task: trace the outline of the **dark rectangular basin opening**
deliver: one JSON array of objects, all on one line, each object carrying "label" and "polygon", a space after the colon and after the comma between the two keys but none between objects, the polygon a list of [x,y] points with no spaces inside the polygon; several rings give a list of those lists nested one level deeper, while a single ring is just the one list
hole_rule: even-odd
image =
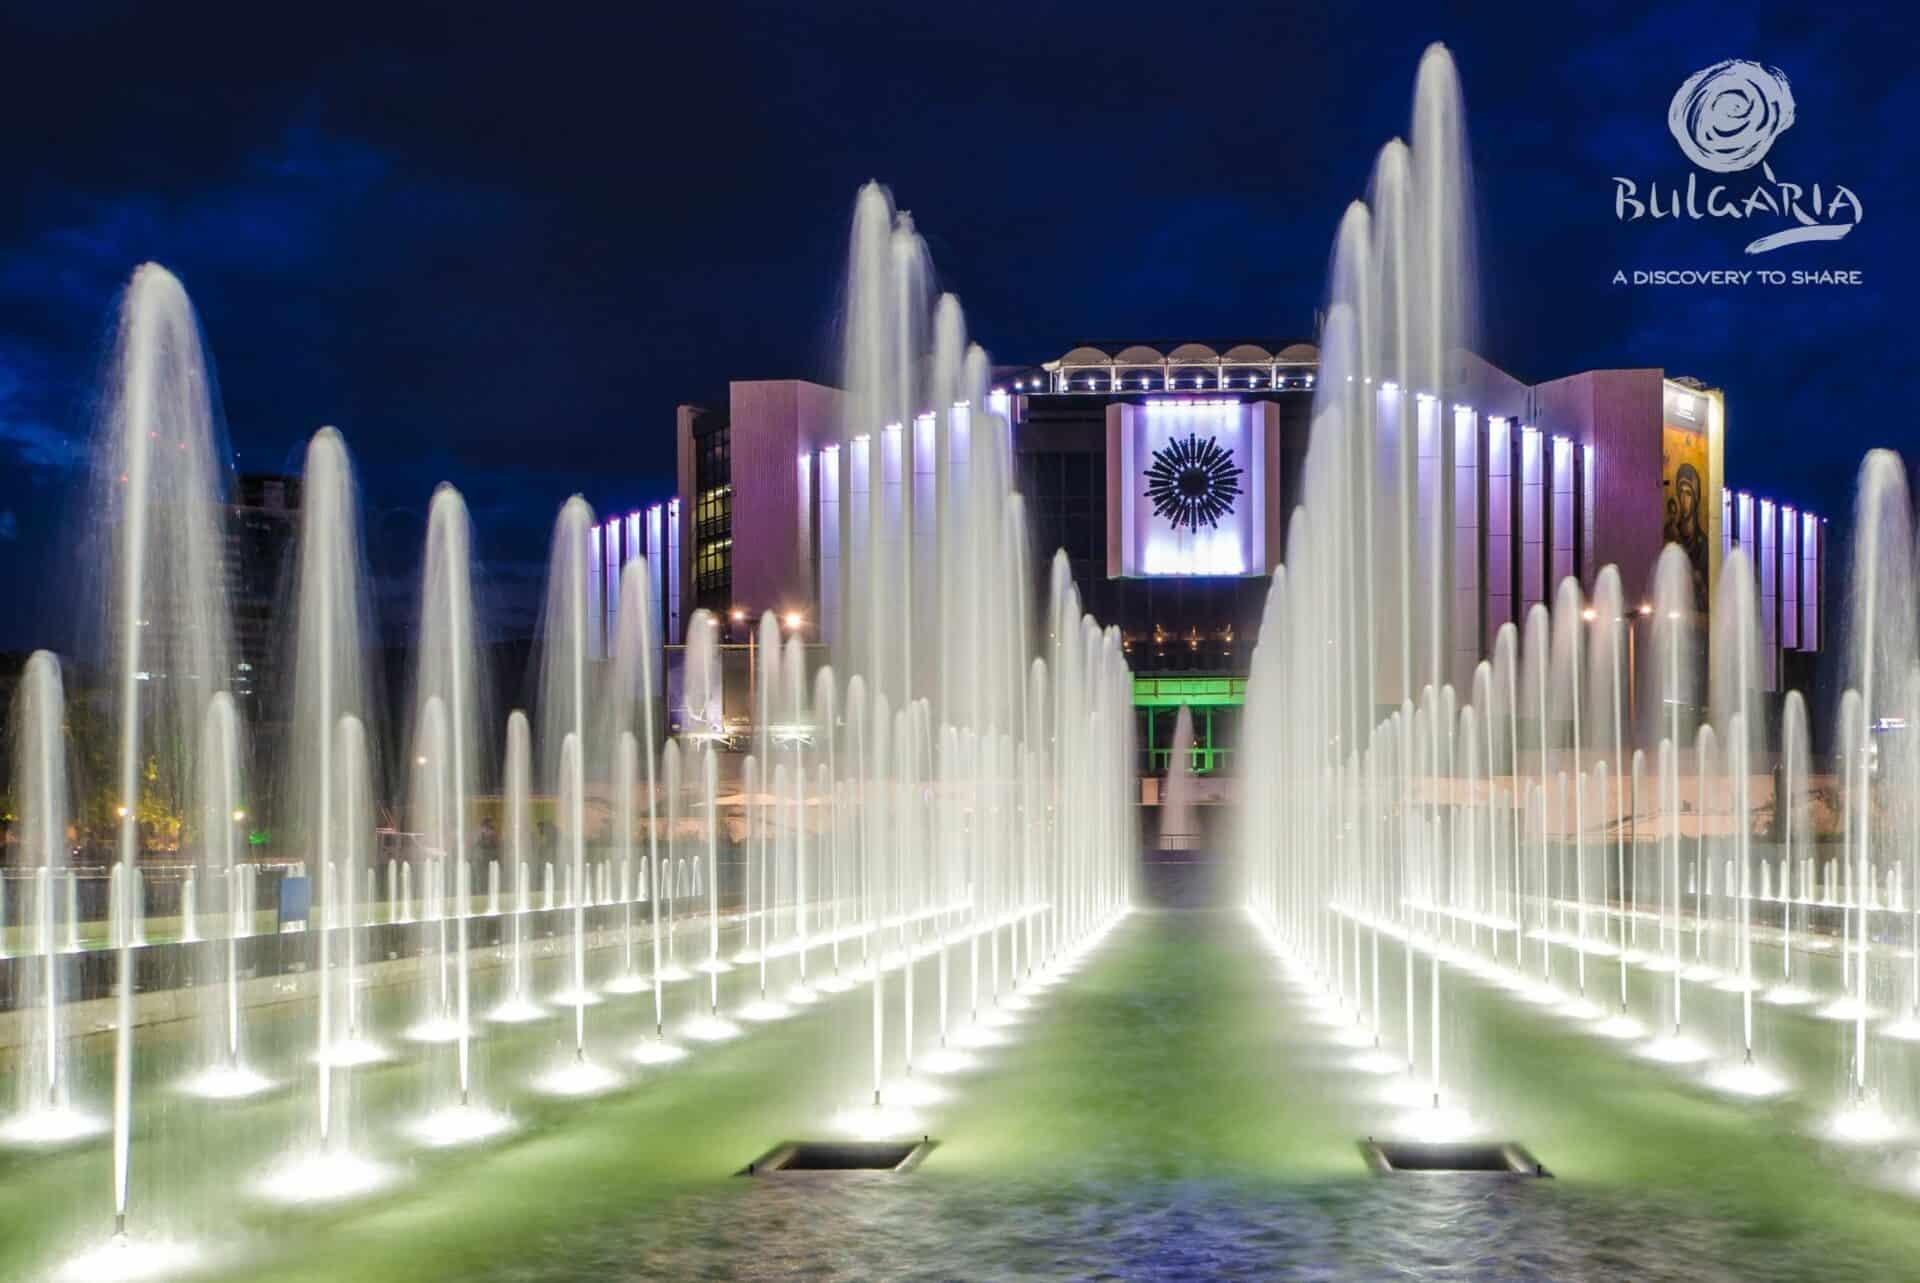
[{"label": "dark rectangular basin opening", "polygon": [[925,1137],[918,1141],[784,1141],[744,1168],[741,1175],[763,1175],[783,1172],[824,1171],[905,1171],[917,1166],[936,1143]]},{"label": "dark rectangular basin opening", "polygon": [[1517,1142],[1438,1143],[1383,1141],[1369,1138],[1359,1146],[1369,1165],[1378,1173],[1426,1172],[1491,1173],[1545,1178],[1552,1174]]}]

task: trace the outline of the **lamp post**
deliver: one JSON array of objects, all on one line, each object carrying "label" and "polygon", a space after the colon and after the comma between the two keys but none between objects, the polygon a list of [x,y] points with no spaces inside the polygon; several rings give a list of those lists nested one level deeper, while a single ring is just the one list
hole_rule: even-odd
[{"label": "lamp post", "polygon": [[[757,659],[757,641],[758,629],[751,626],[749,608],[737,605],[729,609],[728,616],[730,627],[745,625],[749,655],[748,692],[748,715],[751,720],[756,703]],[[789,635],[797,635],[807,624],[805,613],[796,609],[790,609],[783,612],[780,617],[783,628]],[[722,718],[723,727],[725,719],[723,711]]]},{"label": "lamp post", "polygon": [[[755,685],[756,679],[756,630],[749,626],[747,632],[749,651],[748,696],[748,717],[751,722],[756,695]],[[746,622],[749,617],[747,609],[740,606],[733,606],[729,612],[730,633],[734,626],[738,626]],[[726,720],[725,711],[723,706],[720,717],[721,727],[724,734]]]}]

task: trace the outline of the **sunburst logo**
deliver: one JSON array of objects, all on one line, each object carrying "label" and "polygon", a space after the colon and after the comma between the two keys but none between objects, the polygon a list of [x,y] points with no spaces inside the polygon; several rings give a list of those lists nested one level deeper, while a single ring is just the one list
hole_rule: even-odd
[{"label": "sunburst logo", "polygon": [[1154,453],[1145,474],[1148,480],[1147,497],[1152,500],[1155,515],[1166,517],[1174,528],[1197,532],[1202,523],[1216,529],[1221,519],[1233,512],[1243,471],[1213,436],[1203,440],[1193,433],[1183,439],[1177,437]]}]

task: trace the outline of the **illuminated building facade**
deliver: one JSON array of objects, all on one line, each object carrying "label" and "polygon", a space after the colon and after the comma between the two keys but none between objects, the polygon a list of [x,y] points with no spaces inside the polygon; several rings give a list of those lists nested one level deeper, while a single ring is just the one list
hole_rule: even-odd
[{"label": "illuminated building facade", "polygon": [[[1134,673],[1144,773],[1165,771],[1180,706],[1194,710],[1196,769],[1230,769],[1244,681],[1273,570],[1285,558],[1288,516],[1300,502],[1320,353],[1305,341],[1082,343],[1052,362],[996,368],[989,417],[948,406],[947,439],[1004,422],[1026,507],[1039,601],[1053,550],[1064,550],[1087,610],[1120,628]],[[1388,385],[1374,389],[1379,467],[1399,467],[1401,432],[1411,434],[1413,528],[1437,532],[1417,590],[1448,584],[1452,600],[1419,600],[1413,615],[1438,669],[1463,690],[1503,623],[1518,623],[1569,575],[1590,589],[1602,565],[1618,566],[1630,615],[1650,601],[1654,562],[1666,542],[1680,543],[1695,568],[1696,600],[1710,604],[1724,557],[1738,545],[1756,560],[1765,687],[1812,686],[1811,662],[1823,643],[1825,524],[1816,514],[1724,484],[1726,405],[1721,393],[1655,369],[1591,370],[1533,386],[1462,353],[1445,399]],[[683,405],[677,423],[679,496],[599,526],[598,605],[608,630],[617,612],[617,570],[628,556],[647,555],[667,643],[678,642],[689,612],[705,606],[726,622],[726,640],[746,644],[748,622],[771,609],[829,655],[844,599],[843,513],[875,492],[930,484],[934,413],[874,436],[840,440],[841,393],[816,383],[782,380],[732,383],[726,413]],[[1382,710],[1401,702],[1398,674],[1385,674],[1375,700]]]}]

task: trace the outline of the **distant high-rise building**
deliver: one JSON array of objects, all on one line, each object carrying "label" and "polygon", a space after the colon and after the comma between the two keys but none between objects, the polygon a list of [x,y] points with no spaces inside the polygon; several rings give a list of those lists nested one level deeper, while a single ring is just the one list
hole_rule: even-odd
[{"label": "distant high-rise building", "polygon": [[242,474],[236,481],[226,527],[227,579],[233,619],[234,666],[232,689],[249,719],[257,724],[266,706],[271,709],[279,645],[273,625],[284,570],[297,533],[301,491],[299,478],[272,474]]}]

